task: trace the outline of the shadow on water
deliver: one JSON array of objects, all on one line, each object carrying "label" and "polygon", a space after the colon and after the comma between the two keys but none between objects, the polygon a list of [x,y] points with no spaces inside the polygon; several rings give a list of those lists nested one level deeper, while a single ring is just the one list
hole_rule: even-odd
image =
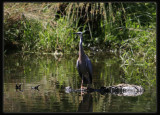
[{"label": "shadow on water", "polygon": [[[93,69],[93,80],[92,87],[96,89],[100,88],[102,86],[110,86],[119,84],[124,83],[140,85],[146,90],[142,95],[134,97],[118,96],[107,93],[103,95],[97,92],[85,93],[82,101],[80,93],[65,93],[65,87],[70,86],[75,89],[79,89],[81,84],[81,80],[78,74],[76,67],[76,61],[79,55],[77,54],[58,56],[55,58],[52,54],[48,55],[24,54],[18,53],[6,55],[4,57],[4,62],[3,91],[3,111],[6,112],[84,112],[82,111],[88,112],[92,111],[93,112],[156,112],[156,85],[154,80],[153,80],[155,73],[154,67],[150,67],[148,72],[145,67],[138,67],[140,72],[134,71],[138,69],[135,66],[131,67],[137,69],[129,69],[127,74],[121,66],[121,62],[118,56],[104,52],[101,54],[97,53],[93,55],[88,55],[92,61]],[[18,86],[20,83],[22,88],[16,87],[16,82]],[[38,90],[35,87],[39,85]],[[137,77],[134,76],[139,76],[139,78]]]}]

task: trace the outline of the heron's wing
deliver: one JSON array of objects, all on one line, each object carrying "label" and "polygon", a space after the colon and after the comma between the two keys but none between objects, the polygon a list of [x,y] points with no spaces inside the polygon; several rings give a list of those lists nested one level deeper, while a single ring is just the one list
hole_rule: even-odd
[{"label": "heron's wing", "polygon": [[92,84],[92,65],[90,60],[87,56],[86,62],[86,66],[89,73],[89,76]]},{"label": "heron's wing", "polygon": [[76,65],[76,66],[79,74],[82,79],[82,73],[80,71],[78,59]]}]

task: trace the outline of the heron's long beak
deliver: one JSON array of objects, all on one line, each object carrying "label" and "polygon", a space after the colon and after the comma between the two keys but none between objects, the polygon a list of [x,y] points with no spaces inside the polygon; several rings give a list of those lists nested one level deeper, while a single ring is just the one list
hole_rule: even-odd
[{"label": "heron's long beak", "polygon": [[[73,33],[73,34],[81,34],[81,33],[78,33],[78,32],[77,33]],[[82,34],[83,34],[83,33]]]}]

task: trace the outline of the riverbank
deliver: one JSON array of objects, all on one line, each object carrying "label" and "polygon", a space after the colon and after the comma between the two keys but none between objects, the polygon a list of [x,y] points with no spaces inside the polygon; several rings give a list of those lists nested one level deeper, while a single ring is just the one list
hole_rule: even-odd
[{"label": "riverbank", "polygon": [[87,50],[104,51],[108,50],[118,52],[120,53],[120,57],[124,64],[125,65],[129,65],[140,61],[147,64],[156,62],[156,4],[154,3],[93,3],[4,3],[4,53],[12,50],[26,52],[39,52],[52,53],[56,52],[63,53],[69,53],[73,52],[78,51],[78,47],[79,41],[78,37],[72,33],[79,31],[83,31],[85,30],[83,47]]}]

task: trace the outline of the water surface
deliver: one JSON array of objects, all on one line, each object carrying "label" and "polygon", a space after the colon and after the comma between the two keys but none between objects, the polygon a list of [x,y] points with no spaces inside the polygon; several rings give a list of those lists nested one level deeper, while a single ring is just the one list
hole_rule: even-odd
[{"label": "water surface", "polygon": [[[88,55],[91,60],[93,67],[93,80],[92,87],[96,89],[100,88],[102,86],[107,86],[116,85],[121,83],[125,83],[141,85],[145,88],[145,92],[142,95],[133,97],[134,96],[119,96],[111,94],[105,94],[103,95],[97,92],[87,93],[82,95],[76,92],[68,93],[65,92],[65,87],[70,86],[75,89],[80,88],[81,80],[78,74],[76,67],[77,54],[68,54],[61,56],[47,55],[27,54],[19,53],[15,53],[11,54],[4,55],[4,65],[3,88],[3,111],[6,112],[156,112],[156,85],[150,84],[150,86],[148,82],[144,82],[151,78],[148,77],[152,74],[155,79],[155,67],[152,67],[154,73],[144,72],[143,74],[148,75],[147,77],[143,77],[142,74],[138,73],[132,74],[135,76],[141,76],[144,80],[132,80],[133,75],[130,79],[125,77],[125,73],[121,66],[121,61],[119,57],[115,55],[108,53],[97,53],[93,55],[89,54]],[[22,83],[21,90],[15,88],[16,84]],[[31,87],[35,86],[40,84],[39,90],[31,89]],[[132,70],[136,69],[138,67],[134,66]]]}]

